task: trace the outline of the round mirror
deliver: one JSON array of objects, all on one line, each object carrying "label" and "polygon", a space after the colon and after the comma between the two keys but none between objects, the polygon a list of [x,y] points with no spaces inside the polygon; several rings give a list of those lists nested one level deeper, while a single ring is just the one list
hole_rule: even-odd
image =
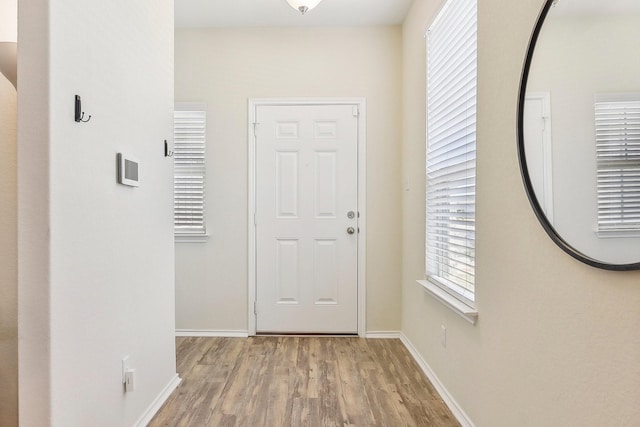
[{"label": "round mirror", "polygon": [[640,270],[640,57],[638,50],[640,39],[640,0],[547,0],[544,6],[531,39],[521,81],[518,111],[519,155],[522,175],[529,199],[542,225],[553,240],[566,252],[575,258],[595,267],[611,270]]}]

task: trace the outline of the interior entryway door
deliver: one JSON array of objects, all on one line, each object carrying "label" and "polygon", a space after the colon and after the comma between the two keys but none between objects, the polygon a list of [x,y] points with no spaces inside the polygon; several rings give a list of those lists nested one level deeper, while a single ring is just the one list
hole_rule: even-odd
[{"label": "interior entryway door", "polygon": [[354,105],[257,105],[255,112],[255,180],[256,290],[256,332],[299,333],[356,333],[358,328],[358,108]]}]

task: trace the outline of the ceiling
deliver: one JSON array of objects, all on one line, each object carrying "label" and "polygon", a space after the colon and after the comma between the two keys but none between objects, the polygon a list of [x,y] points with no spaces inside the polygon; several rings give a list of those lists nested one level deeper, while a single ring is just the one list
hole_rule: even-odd
[{"label": "ceiling", "polygon": [[346,26],[388,25],[394,25],[402,23],[413,0],[324,0],[314,9],[303,15],[292,7],[284,0],[175,0],[175,25],[179,28],[228,27],[290,27],[313,26],[335,27]]}]

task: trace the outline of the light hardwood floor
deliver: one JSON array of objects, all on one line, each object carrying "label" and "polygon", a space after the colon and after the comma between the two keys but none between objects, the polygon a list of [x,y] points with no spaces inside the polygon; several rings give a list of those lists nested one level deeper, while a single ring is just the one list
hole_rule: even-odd
[{"label": "light hardwood floor", "polygon": [[459,426],[455,419],[401,342],[396,339],[365,339],[353,337],[261,337],[239,338],[190,338],[177,338],[177,370],[183,380],[148,426],[204,426],[291,427],[368,426],[398,427],[403,426]]}]

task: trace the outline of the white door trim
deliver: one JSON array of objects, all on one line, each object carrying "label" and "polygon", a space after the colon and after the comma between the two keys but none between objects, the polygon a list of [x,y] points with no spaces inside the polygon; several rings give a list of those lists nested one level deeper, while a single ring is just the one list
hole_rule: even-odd
[{"label": "white door trim", "polygon": [[542,164],[543,186],[544,199],[539,201],[543,204],[543,208],[546,216],[550,223],[553,224],[553,163],[553,153],[551,119],[551,107],[550,92],[531,92],[526,94],[525,101],[540,101],[542,106],[542,118],[545,124],[542,136],[543,166]]},{"label": "white door trim", "polygon": [[364,337],[366,333],[366,278],[365,274],[366,260],[366,119],[366,98],[257,98],[249,99],[248,112],[248,332],[250,336],[256,335],[256,323],[257,317],[255,312],[256,290],[256,229],[255,222],[256,200],[256,147],[255,120],[257,107],[262,106],[353,105],[358,108],[358,157],[357,161],[358,173],[358,200],[359,220],[357,273],[358,305],[358,335]]}]

